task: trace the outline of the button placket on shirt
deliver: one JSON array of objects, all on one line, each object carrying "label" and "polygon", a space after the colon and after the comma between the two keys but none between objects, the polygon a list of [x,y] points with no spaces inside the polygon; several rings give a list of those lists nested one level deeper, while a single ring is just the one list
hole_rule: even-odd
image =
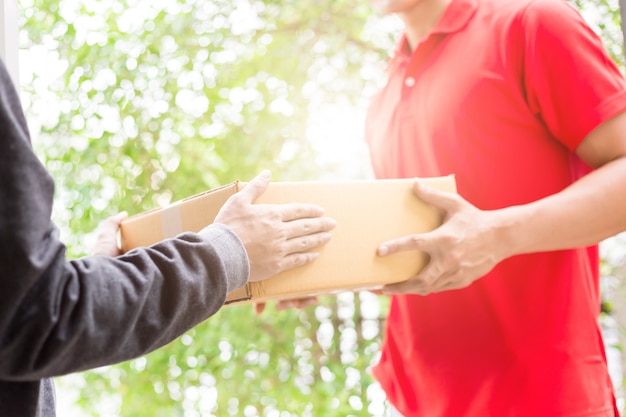
[{"label": "button placket on shirt", "polygon": [[434,58],[434,54],[444,37],[439,34],[433,34],[423,41],[411,55],[407,67],[403,83],[402,97],[404,98],[409,95],[413,87],[417,84],[419,77],[426,68],[430,60]]}]

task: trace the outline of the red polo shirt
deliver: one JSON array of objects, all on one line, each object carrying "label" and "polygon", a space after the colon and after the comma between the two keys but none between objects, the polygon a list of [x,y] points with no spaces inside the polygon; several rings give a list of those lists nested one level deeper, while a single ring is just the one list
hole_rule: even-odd
[{"label": "red polo shirt", "polygon": [[[460,195],[478,207],[486,210],[527,203],[558,192],[590,170],[572,151],[597,125],[626,109],[626,87],[622,75],[604,51],[601,42],[575,9],[562,0],[454,0],[428,38],[410,54],[403,39],[390,65],[388,85],[373,99],[367,122],[366,134],[376,175],[380,178],[421,177],[455,174]],[[467,288],[425,296],[393,296],[381,358],[373,372],[393,405],[406,417],[614,416],[614,399],[599,326],[599,255],[596,247],[517,256],[501,262],[493,271]]]}]

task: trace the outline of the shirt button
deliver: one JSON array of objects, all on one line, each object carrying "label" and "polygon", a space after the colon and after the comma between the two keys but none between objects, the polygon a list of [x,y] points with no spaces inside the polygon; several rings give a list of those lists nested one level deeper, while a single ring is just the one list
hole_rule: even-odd
[{"label": "shirt button", "polygon": [[412,87],[414,86],[416,82],[415,78],[411,77],[407,77],[404,82],[406,87]]}]

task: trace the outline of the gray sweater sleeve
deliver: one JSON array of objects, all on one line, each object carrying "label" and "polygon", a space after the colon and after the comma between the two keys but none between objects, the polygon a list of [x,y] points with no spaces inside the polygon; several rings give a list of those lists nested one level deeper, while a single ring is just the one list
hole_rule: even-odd
[{"label": "gray sweater sleeve", "polygon": [[0,380],[29,381],[119,362],[138,356],[162,346],[213,314],[223,305],[227,292],[244,285],[248,278],[249,266],[245,250],[240,240],[228,227],[212,225],[206,234],[187,233],[144,249],[137,249],[117,258],[97,256],[68,261],[64,246],[59,240],[57,231],[50,219],[54,188],[53,181],[33,152],[21,107],[3,64],[0,64]]}]

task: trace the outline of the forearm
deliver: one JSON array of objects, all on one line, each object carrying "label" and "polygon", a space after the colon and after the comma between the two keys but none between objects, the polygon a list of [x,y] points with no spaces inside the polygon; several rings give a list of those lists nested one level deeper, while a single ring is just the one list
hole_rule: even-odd
[{"label": "forearm", "polygon": [[221,226],[213,229],[209,237],[211,242],[195,234],[187,234],[178,239],[169,240],[150,248],[136,250],[118,258],[94,257],[68,262],[57,256],[13,311],[12,317],[0,330],[0,379],[13,380],[28,380],[82,370],[123,361],[140,355],[162,346],[213,314],[223,305],[227,292],[247,282],[248,266],[245,251],[236,236],[225,227]]},{"label": "forearm", "polygon": [[561,192],[529,204],[502,209],[495,212],[498,234],[505,257],[526,253],[559,250],[593,245],[626,229],[626,158],[622,157],[606,164],[582,178]]},{"label": "forearm", "polygon": [[248,278],[249,266],[245,249],[238,237],[227,227],[215,224],[204,234],[189,234],[165,241],[150,248],[137,250],[117,258],[98,256],[67,262],[65,248],[50,221],[54,191],[54,182],[31,149],[27,126],[17,95],[3,66],[0,61],[0,125],[3,129],[0,144],[0,380],[32,380],[119,362],[140,355],[163,345],[214,313],[222,306],[227,292],[244,284]]}]

